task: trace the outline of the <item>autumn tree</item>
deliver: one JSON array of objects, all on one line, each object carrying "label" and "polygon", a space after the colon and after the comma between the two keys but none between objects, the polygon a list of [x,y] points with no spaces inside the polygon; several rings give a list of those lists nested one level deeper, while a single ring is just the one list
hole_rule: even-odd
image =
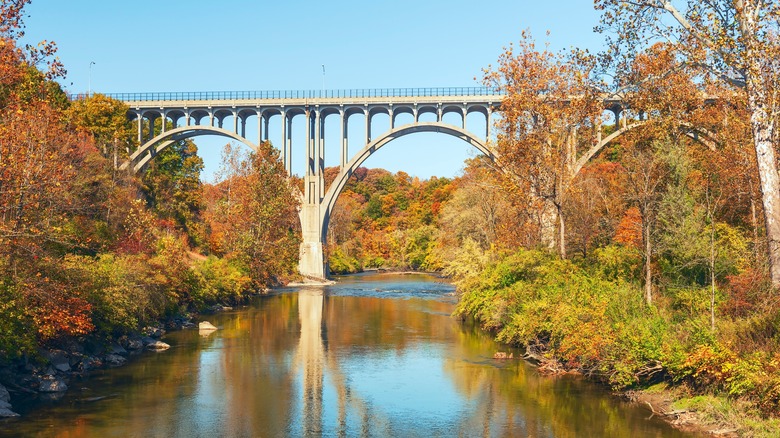
[{"label": "autumn tree", "polygon": [[556,227],[559,252],[563,257],[566,253],[564,216],[562,210],[565,194],[576,172],[575,165],[579,150],[589,147],[594,129],[599,126],[602,109],[596,85],[592,82],[590,71],[594,66],[592,57],[580,53],[569,56],[550,52],[547,48],[538,51],[529,33],[524,32],[518,46],[510,45],[500,57],[496,69],[488,68],[483,79],[484,84],[506,93],[502,102],[497,143],[500,166],[514,189],[513,196],[525,197],[529,210],[536,214],[542,245],[550,249],[556,248]]},{"label": "autumn tree", "polygon": [[587,166],[582,169],[571,185],[566,204],[568,226],[567,231],[569,235],[566,240],[570,242],[572,249],[577,250],[585,259],[589,256],[593,248],[607,244],[615,234],[621,217],[625,210],[626,201],[623,196],[624,178],[624,168],[620,163],[607,160],[601,160]]},{"label": "autumn tree", "polygon": [[484,251],[492,246],[502,244],[498,239],[506,219],[513,208],[506,198],[506,193],[497,174],[485,161],[486,159],[480,157],[468,161],[464,173],[455,183],[455,190],[451,198],[444,204],[439,221],[440,227],[443,232],[443,243],[448,246],[460,246],[465,240],[469,239],[477,243]]},{"label": "autumn tree", "polygon": [[642,251],[644,262],[644,297],[647,304],[652,303],[653,291],[653,263],[655,235],[655,227],[658,209],[670,170],[667,162],[662,154],[657,149],[664,146],[664,143],[657,142],[653,144],[638,144],[628,149],[621,157],[621,162],[625,170],[626,192],[627,200],[639,210],[641,221],[641,231]]},{"label": "autumn tree", "polygon": [[12,355],[26,353],[31,346],[27,341],[18,342],[18,337],[33,336],[40,342],[46,342],[61,336],[87,334],[92,328],[90,317],[91,305],[70,285],[55,278],[59,270],[58,257],[64,251],[73,251],[83,247],[83,240],[73,225],[75,220],[88,206],[89,201],[79,196],[79,173],[88,157],[96,152],[90,139],[81,137],[64,127],[61,114],[68,104],[65,95],[53,79],[62,75],[63,71],[58,61],[52,57],[56,48],[50,41],[22,49],[17,46],[18,38],[23,35],[23,8],[29,1],[2,1],[0,5],[0,295],[11,307],[4,306],[2,315],[13,327],[22,324],[24,333],[3,333],[2,346],[16,345],[20,350],[8,352]]},{"label": "autumn tree", "polygon": [[[732,94],[744,94],[756,157],[763,204],[770,275],[775,288],[780,287],[780,189],[775,150],[777,101],[774,97],[777,88],[780,47],[777,30],[780,3],[755,0],[722,0],[701,2],[662,0],[595,0],[595,7],[602,12],[602,25],[597,30],[612,33],[606,38],[609,50],[603,58],[617,73],[619,87],[632,60],[646,42],[660,39],[670,41],[677,57],[687,66],[695,68],[726,85]],[[719,97],[727,99],[731,97],[727,94]]]},{"label": "autumn tree", "polygon": [[210,231],[209,248],[216,254],[239,260],[248,270],[257,288],[273,283],[294,274],[297,261],[300,236],[297,208],[299,200],[279,158],[279,153],[268,143],[262,143],[256,152],[246,153],[230,144],[226,145],[223,154],[223,163],[218,173],[221,181],[215,185],[208,200],[204,218]]}]

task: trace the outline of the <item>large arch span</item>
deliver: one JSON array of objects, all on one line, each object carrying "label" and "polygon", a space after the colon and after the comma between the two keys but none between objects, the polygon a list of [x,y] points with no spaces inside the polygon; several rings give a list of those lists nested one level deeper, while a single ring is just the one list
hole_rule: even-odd
[{"label": "large arch span", "polygon": [[488,147],[487,143],[464,129],[451,125],[439,122],[417,122],[392,129],[379,137],[373,140],[353,156],[346,166],[342,168],[336,178],[328,188],[320,204],[320,236],[323,242],[325,241],[329,220],[338,197],[343,191],[348,180],[357,168],[361,166],[368,158],[384,146],[396,139],[410,134],[422,132],[434,132],[446,134],[460,139],[473,146],[494,162],[497,157],[496,152]]},{"label": "large arch span", "polygon": [[162,133],[145,143],[140,147],[130,156],[128,160],[121,165],[120,169],[124,170],[128,169],[134,173],[145,170],[151,160],[159,153],[175,142],[190,138],[207,135],[214,135],[228,138],[244,144],[254,151],[257,151],[257,146],[245,138],[233,132],[218,127],[194,125],[176,128]]},{"label": "large arch span", "polygon": [[[572,174],[574,176],[578,175],[584,166],[599,153],[609,144],[628,132],[641,127],[647,123],[647,121],[639,121],[626,125],[604,138],[596,142],[592,147],[576,160]],[[680,124],[681,129],[685,135],[698,142],[713,152],[717,152],[717,147],[719,142],[715,134],[705,129],[696,127],[686,122]]]}]

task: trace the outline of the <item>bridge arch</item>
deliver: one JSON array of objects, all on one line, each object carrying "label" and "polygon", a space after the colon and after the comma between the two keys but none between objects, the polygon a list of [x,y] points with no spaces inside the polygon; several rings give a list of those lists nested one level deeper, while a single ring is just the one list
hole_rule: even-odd
[{"label": "bridge arch", "polygon": [[[646,124],[647,120],[639,121],[629,124],[614,132],[605,138],[601,139],[584,154],[576,160],[572,173],[573,176],[578,175],[582,168],[602,150],[610,143],[628,132],[638,128]],[[715,134],[703,128],[699,128],[695,127],[691,124],[683,122],[680,125],[685,135],[700,143],[711,151],[717,152],[717,146],[719,143]]]},{"label": "bridge arch", "polygon": [[344,189],[348,180],[357,168],[361,166],[371,155],[395,139],[411,134],[421,132],[437,132],[447,134],[463,140],[476,148],[493,161],[497,160],[497,155],[485,142],[469,132],[456,126],[437,122],[419,122],[392,129],[368,143],[364,148],[355,154],[345,167],[343,167],[335,179],[328,188],[321,202],[320,219],[320,234],[321,242],[325,241],[330,218],[337,199]]},{"label": "bridge arch", "polygon": [[204,135],[215,135],[229,138],[238,142],[244,144],[254,151],[256,151],[258,147],[248,140],[233,132],[221,128],[208,126],[197,126],[186,126],[173,129],[162,133],[147,142],[137,149],[120,167],[121,170],[129,169],[133,173],[145,170],[151,160],[159,153],[177,141]]}]

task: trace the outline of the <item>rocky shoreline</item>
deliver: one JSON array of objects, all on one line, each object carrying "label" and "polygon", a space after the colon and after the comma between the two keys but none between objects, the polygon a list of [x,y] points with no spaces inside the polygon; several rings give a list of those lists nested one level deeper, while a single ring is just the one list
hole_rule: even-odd
[{"label": "rocky shoreline", "polygon": [[[20,417],[12,407],[13,400],[36,399],[58,400],[63,397],[72,379],[83,377],[96,370],[120,367],[147,351],[162,352],[171,347],[161,339],[169,331],[185,329],[196,329],[200,326],[193,322],[190,317],[178,317],[157,325],[147,327],[137,333],[126,335],[110,341],[101,341],[91,338],[71,340],[49,348],[39,348],[37,357],[17,359],[0,367],[0,418]],[[216,330],[214,326],[205,321],[204,330]],[[209,310],[218,311],[230,308],[222,306],[214,306]]]}]

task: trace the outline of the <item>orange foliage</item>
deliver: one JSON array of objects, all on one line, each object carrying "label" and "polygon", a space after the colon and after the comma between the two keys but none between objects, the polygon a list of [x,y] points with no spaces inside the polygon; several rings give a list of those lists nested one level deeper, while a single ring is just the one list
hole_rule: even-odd
[{"label": "orange foliage", "polygon": [[614,239],[615,242],[628,246],[636,248],[641,248],[642,244],[642,218],[638,208],[634,206],[626,210],[617,228]]},{"label": "orange foliage", "polygon": [[88,334],[95,329],[91,319],[92,306],[75,291],[69,289],[66,285],[45,277],[40,272],[22,285],[26,288],[24,293],[38,333],[39,341],[46,342],[66,336],[79,336]]},{"label": "orange foliage", "polygon": [[735,317],[745,317],[752,313],[760,303],[765,300],[764,292],[768,287],[768,278],[765,272],[755,268],[751,267],[744,271],[734,275],[727,276],[728,286],[728,297],[725,303],[720,306],[720,310],[725,314]]}]

